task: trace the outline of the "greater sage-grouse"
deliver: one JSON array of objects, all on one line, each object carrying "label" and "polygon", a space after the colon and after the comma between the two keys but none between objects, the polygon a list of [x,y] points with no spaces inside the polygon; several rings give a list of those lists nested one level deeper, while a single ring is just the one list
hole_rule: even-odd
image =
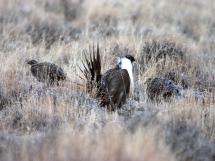
[{"label": "greater sage-grouse", "polygon": [[[94,45],[92,50],[89,49],[89,52],[85,53],[85,63],[81,62],[83,63],[84,70],[81,69],[81,70],[85,77],[86,81],[86,86],[87,92],[91,93],[92,95],[93,91],[95,91],[95,95],[100,101],[100,105],[103,107],[107,106],[107,109],[112,111],[115,110],[125,104],[127,97],[128,99],[129,93],[133,88],[133,77],[132,64],[135,60],[133,56],[129,55],[119,58],[116,67],[108,70],[103,74],[101,72],[101,60],[99,48],[99,45],[97,45],[97,49],[95,51]],[[89,54],[89,60],[86,56],[86,54]]]},{"label": "greater sage-grouse", "polygon": [[61,67],[58,66],[54,64],[47,62],[43,62],[39,63],[35,60],[29,60],[31,61],[27,61],[27,64],[31,65],[31,72],[34,77],[40,82],[43,82],[49,84],[47,85],[52,85],[56,83],[58,85],[59,85],[59,81],[62,81],[66,79],[66,75]]},{"label": "greater sage-grouse", "polygon": [[153,101],[159,101],[163,98],[166,102],[168,100],[173,96],[181,96],[180,88],[171,80],[163,78],[159,78],[157,77],[155,78],[150,78],[146,81],[147,87],[146,91],[149,99]]}]

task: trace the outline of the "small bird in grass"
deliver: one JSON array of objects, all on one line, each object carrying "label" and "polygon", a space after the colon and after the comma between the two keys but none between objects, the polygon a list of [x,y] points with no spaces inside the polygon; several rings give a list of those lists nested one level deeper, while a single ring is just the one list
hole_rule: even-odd
[{"label": "small bird in grass", "polygon": [[52,63],[46,62],[42,62],[40,63],[35,60],[31,60],[27,61],[27,64],[31,65],[31,72],[34,77],[40,82],[47,83],[48,85],[52,85],[56,83],[58,85],[59,85],[59,81],[62,81],[66,79],[66,75],[61,67],[58,66]]},{"label": "small bird in grass", "polygon": [[84,75],[87,82],[86,86],[87,90],[87,92],[92,93],[92,91],[96,91],[96,96],[100,101],[100,105],[104,107],[106,106],[108,110],[112,110],[111,111],[115,110],[125,104],[126,100],[129,96],[134,84],[133,81],[133,77],[132,64],[135,60],[133,56],[129,55],[119,58],[116,67],[108,70],[103,74],[101,72],[101,60],[99,46],[98,44],[96,51],[93,46],[92,52],[90,49],[89,52],[89,59],[87,59],[85,54],[85,63],[83,63],[84,68],[85,69],[81,70]]},{"label": "small bird in grass", "polygon": [[158,101],[158,103],[161,99],[162,98],[166,101],[170,99],[173,96],[181,96],[181,93],[179,87],[171,80],[163,78],[156,77],[154,78],[149,78],[146,82],[147,86],[146,91],[148,96],[150,100],[154,101]]}]

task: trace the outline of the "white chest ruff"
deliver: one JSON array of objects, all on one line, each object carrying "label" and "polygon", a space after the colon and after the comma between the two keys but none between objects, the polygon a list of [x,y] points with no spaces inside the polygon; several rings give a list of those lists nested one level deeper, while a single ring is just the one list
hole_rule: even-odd
[{"label": "white chest ruff", "polygon": [[126,69],[128,72],[130,79],[130,92],[133,93],[134,87],[133,73],[133,69],[132,64],[130,60],[126,58],[121,58],[119,64],[120,62],[120,68],[122,69]]}]

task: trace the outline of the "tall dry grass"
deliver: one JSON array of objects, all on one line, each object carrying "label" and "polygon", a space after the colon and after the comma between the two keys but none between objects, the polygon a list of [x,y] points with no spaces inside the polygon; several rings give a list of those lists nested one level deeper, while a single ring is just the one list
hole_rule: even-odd
[{"label": "tall dry grass", "polygon": [[[57,160],[140,160],[159,161],[165,160],[196,161],[215,161],[214,127],[215,123],[214,118],[215,56],[215,22],[213,14],[215,3],[211,0],[202,1],[198,0],[183,1],[173,0],[147,1],[129,0],[125,1],[83,0],[22,0],[18,1],[12,0],[0,0],[0,71],[1,75],[0,80],[0,160]],[[97,100],[85,93],[84,82],[78,77],[81,73],[78,67],[83,59],[83,51],[88,49],[94,43],[99,42],[102,56],[102,72],[115,65],[115,57],[128,53],[134,55],[137,60],[134,65],[135,81],[135,93],[121,110],[111,113],[99,107]],[[181,74],[189,83],[188,89],[182,89],[183,97],[179,99],[174,98],[170,103],[166,102],[156,103],[148,101],[145,89],[145,81],[149,78],[155,76],[162,76],[173,70]],[[58,87],[48,87],[38,81],[30,74],[29,66],[24,62],[28,59],[35,59],[39,61],[47,61],[55,63],[61,66],[67,74],[68,79]],[[178,54],[179,49],[184,56],[184,60],[175,60],[170,57],[156,60],[156,53],[162,53],[162,50],[171,54]],[[150,48],[154,55],[150,61],[143,61],[147,53]],[[152,42],[157,42],[161,46],[154,47]]]}]

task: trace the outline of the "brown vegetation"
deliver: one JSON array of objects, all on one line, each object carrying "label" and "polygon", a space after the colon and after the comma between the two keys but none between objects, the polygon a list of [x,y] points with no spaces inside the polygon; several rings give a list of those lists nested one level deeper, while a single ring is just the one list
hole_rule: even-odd
[{"label": "brown vegetation", "polygon": [[[215,126],[215,89],[215,55],[215,24],[214,16],[215,4],[210,0],[180,0],[123,1],[85,0],[0,0],[0,71],[1,75],[0,82],[0,160],[4,161],[19,160],[42,160],[46,161],[87,160],[116,160],[139,161],[143,160],[152,161],[213,161],[215,154],[214,130]],[[83,52],[94,42],[99,42],[101,52],[102,72],[112,68],[115,57],[130,54],[138,60],[134,64],[135,73],[134,94],[130,96],[126,104],[120,109],[111,113],[100,107],[97,99],[92,98],[85,90],[84,83],[78,76],[82,74],[78,67],[83,59]],[[38,82],[32,75],[25,61],[33,59],[58,64],[67,74],[68,81],[58,86],[45,86],[43,82]],[[170,102],[161,101],[155,104],[147,100],[147,87],[145,83],[147,79],[156,77],[174,80],[177,86],[181,86],[182,97],[178,99],[172,98]]]}]

